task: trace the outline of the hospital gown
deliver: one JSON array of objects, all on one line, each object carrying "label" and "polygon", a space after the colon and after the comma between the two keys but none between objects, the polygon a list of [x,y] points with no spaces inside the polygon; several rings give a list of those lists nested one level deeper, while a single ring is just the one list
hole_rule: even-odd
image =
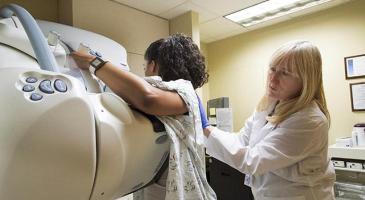
[{"label": "hospital gown", "polygon": [[[204,166],[205,155],[203,145],[203,131],[202,129],[197,97],[191,82],[182,79],[167,82],[161,81],[160,77],[155,76],[153,77],[146,77],[145,80],[153,86],[165,90],[174,91],[178,93],[186,104],[189,113],[185,115],[165,116],[157,116],[159,119],[165,126],[166,131],[170,139],[170,154],[169,159],[168,174],[166,182],[166,193],[165,200],[210,200],[217,199],[214,192],[207,182]],[[155,184],[149,187],[156,187]]]}]

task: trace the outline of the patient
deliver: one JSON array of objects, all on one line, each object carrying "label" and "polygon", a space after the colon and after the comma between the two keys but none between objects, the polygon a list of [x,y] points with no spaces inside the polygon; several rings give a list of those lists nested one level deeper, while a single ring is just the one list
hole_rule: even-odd
[{"label": "patient", "polygon": [[[177,199],[181,200],[216,199],[216,195],[207,182],[203,164],[204,154],[202,143],[203,136],[198,101],[195,89],[200,87],[207,82],[208,75],[205,67],[204,58],[200,52],[198,46],[194,44],[191,38],[180,34],[176,34],[169,37],[155,41],[148,48],[145,53],[145,62],[146,60],[145,72],[146,78],[141,78],[129,72],[123,71],[109,62],[104,62],[95,69],[95,75],[100,79],[115,93],[133,106],[141,110],[146,113],[157,116],[165,126],[166,131],[170,138],[170,145],[169,166],[160,179],[155,183],[134,194],[134,199],[140,200],[161,199]],[[71,54],[80,68],[87,70],[90,64],[95,58],[95,56],[76,52]]]}]

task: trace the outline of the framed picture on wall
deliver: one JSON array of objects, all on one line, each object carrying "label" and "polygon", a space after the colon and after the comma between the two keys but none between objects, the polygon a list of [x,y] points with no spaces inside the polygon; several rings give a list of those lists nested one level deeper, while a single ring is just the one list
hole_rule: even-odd
[{"label": "framed picture on wall", "polygon": [[359,55],[347,57],[344,58],[345,68],[346,75],[346,79],[360,78],[365,77],[365,54],[361,54],[363,55]]},{"label": "framed picture on wall", "polygon": [[351,99],[352,111],[365,111],[365,82],[361,82],[359,83],[351,83],[350,86]]}]

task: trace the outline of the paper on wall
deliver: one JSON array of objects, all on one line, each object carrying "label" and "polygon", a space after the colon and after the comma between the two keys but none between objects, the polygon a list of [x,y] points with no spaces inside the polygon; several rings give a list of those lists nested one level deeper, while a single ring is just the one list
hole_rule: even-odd
[{"label": "paper on wall", "polygon": [[233,131],[233,126],[232,113],[232,109],[230,108],[216,108],[216,117],[217,127],[222,130],[224,131],[231,132]]}]

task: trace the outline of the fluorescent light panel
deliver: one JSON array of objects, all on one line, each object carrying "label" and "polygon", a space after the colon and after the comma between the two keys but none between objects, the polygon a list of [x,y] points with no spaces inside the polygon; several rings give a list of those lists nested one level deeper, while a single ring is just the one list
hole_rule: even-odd
[{"label": "fluorescent light panel", "polygon": [[242,25],[246,27],[276,18],[282,16],[296,12],[308,8],[328,2],[333,0],[269,0],[244,9],[228,15],[224,16],[224,17]]}]

